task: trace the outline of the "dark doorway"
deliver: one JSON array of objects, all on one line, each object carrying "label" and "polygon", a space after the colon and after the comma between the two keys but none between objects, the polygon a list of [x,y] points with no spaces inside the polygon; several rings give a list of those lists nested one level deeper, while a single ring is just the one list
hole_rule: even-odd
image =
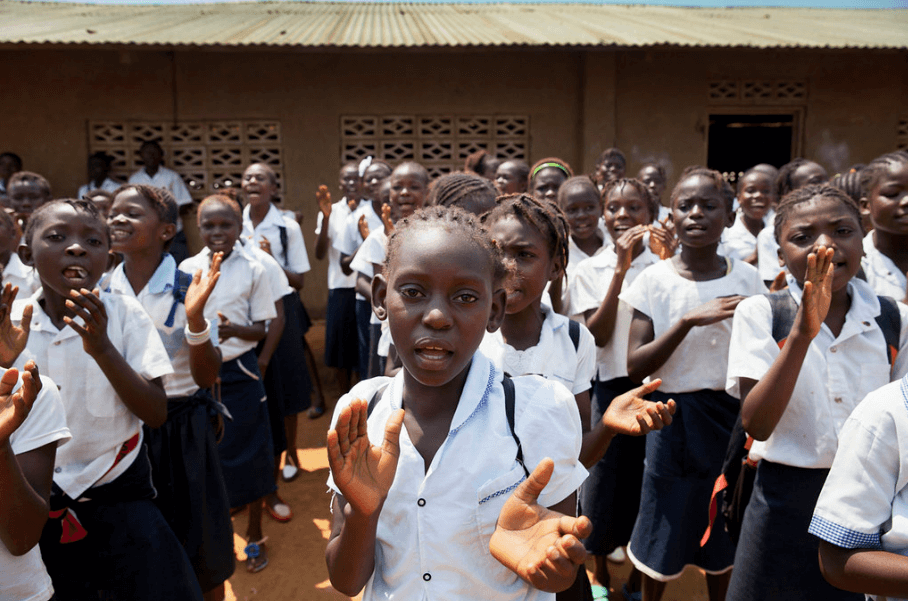
[{"label": "dark doorway", "polygon": [[[795,129],[795,114],[714,114],[709,116],[708,151],[707,163],[709,167],[723,173],[738,174],[759,163],[767,163],[780,167],[791,160],[793,137]],[[736,177],[732,176],[728,178],[734,181]]]}]

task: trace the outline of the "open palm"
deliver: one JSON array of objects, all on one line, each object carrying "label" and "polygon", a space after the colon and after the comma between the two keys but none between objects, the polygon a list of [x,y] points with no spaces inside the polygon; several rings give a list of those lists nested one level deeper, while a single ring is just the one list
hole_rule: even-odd
[{"label": "open palm", "polygon": [[19,372],[15,368],[9,369],[0,377],[0,445],[4,445],[9,441],[11,436],[26,419],[36,399],[41,386],[37,367],[33,361],[28,361],[24,367],[23,383],[19,390],[12,392],[19,378]]}]

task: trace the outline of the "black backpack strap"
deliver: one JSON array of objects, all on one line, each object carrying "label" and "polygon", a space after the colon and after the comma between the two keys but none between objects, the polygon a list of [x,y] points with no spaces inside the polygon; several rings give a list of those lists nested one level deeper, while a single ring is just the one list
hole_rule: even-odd
[{"label": "black backpack strap", "polygon": [[568,330],[569,336],[574,346],[575,352],[579,350],[580,334],[580,325],[576,320],[569,319]]},{"label": "black backpack strap", "polygon": [[185,302],[186,293],[192,281],[192,276],[176,268],[172,290],[172,295],[174,299],[171,309],[164,325],[171,328],[174,324],[177,307]]},{"label": "black backpack strap", "polygon": [[282,256],[284,265],[288,265],[288,237],[287,228],[284,226],[278,226],[279,232],[279,236],[282,247]]},{"label": "black backpack strap", "polygon": [[385,390],[389,385],[386,383],[378,388],[374,393],[370,400],[368,404],[367,411],[367,417],[370,416]]},{"label": "black backpack strap", "polygon": [[770,303],[772,314],[772,336],[775,342],[780,345],[786,340],[789,335],[797,313],[798,307],[788,290],[784,289],[773,293],[765,294]]},{"label": "black backpack strap", "polygon": [[530,475],[524,461],[522,446],[521,442],[515,430],[515,391],[513,381],[506,373],[502,380],[502,384],[504,392],[506,416],[511,434],[517,445],[517,450],[516,459],[523,469],[527,478]]},{"label": "black backpack strap", "polygon": [[886,296],[879,296],[878,299],[880,304],[881,312],[875,319],[883,334],[887,348],[887,355],[890,366],[895,362],[900,344],[901,319],[899,309],[896,301],[890,297]]}]

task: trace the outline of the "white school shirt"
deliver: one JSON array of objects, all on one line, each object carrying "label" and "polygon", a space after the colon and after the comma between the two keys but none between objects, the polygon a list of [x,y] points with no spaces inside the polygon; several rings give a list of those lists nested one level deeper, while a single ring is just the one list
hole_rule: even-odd
[{"label": "white school shirt", "polygon": [[383,229],[383,223],[379,214],[372,207],[372,201],[367,199],[363,199],[355,210],[345,219],[343,227],[345,232],[334,242],[335,248],[350,257],[364,241],[360,234],[358,225],[360,217],[365,215],[367,224],[369,225],[370,234],[378,229]]},{"label": "white school shirt", "polygon": [[[66,425],[63,405],[55,383],[47,376],[40,376],[42,387],[26,419],[10,437],[10,445],[14,455],[20,455],[52,443],[58,447],[69,441],[72,436]],[[51,598],[54,592],[51,580],[43,563],[40,548],[36,545],[22,556],[13,556],[1,542],[0,544],[0,599],[14,601],[45,601]]]},{"label": "white school shirt", "polygon": [[11,253],[10,258],[2,273],[2,284],[10,283],[14,286],[18,286],[19,290],[16,298],[21,299],[27,298],[31,296],[41,287],[41,283],[36,271],[34,268],[26,265],[22,262],[17,253]]},{"label": "white school shirt", "polygon": [[115,181],[108,177],[101,184],[100,188],[93,185],[92,181],[80,187],[78,190],[77,198],[81,199],[90,192],[98,189],[113,193],[117,191],[122,185],[121,183]]},{"label": "white school shirt", "polygon": [[521,352],[505,342],[500,330],[486,333],[478,349],[490,359],[497,368],[512,376],[529,375],[536,375],[559,382],[575,395],[589,390],[596,371],[596,350],[594,338],[584,324],[580,323],[580,330],[579,342],[576,351],[569,334],[569,318],[556,313],[550,308],[542,307],[544,318],[538,343]]},{"label": "white school shirt", "polygon": [[[898,302],[901,324],[899,351],[895,364],[890,368],[884,336],[874,319],[881,313],[877,296],[867,283],[854,277],[847,286],[851,302],[844,326],[836,338],[825,323],[810,345],[789,402],[776,427],[766,441],[755,441],[750,452],[751,456],[790,466],[808,468],[830,468],[836,451],[842,426],[852,411],[868,393],[905,374],[908,368],[908,307]],[[772,337],[772,313],[768,299],[763,295],[741,301],[734,315],[726,388],[730,395],[740,398],[740,378],[758,380],[764,376],[781,351]],[[787,289],[799,306],[803,290],[790,275]]]},{"label": "white school shirt", "polygon": [[[571,290],[571,312],[584,322],[583,314],[589,310],[599,308],[607,293],[617,266],[618,259],[613,247],[584,261],[576,269]],[[612,337],[603,347],[596,347],[597,379],[603,382],[627,376],[627,359],[629,332],[633,314],[633,308],[623,301],[619,300]],[[624,278],[621,291],[625,291],[643,270],[659,261],[658,257],[645,247],[641,254],[632,260],[630,267]]]},{"label": "white school shirt", "polygon": [[[378,520],[375,551],[375,569],[365,588],[363,600],[391,599],[424,600],[493,599],[497,601],[553,601],[556,595],[535,590],[491,556],[488,545],[500,512],[511,492],[526,478],[523,468],[516,462],[516,446],[506,419],[501,374],[481,352],[475,353],[448,435],[426,471],[424,460],[411,441],[405,425],[400,432],[400,456],[396,474]],[[550,508],[576,491],[588,474],[578,460],[582,439],[579,415],[574,399],[562,385],[535,376],[515,377],[515,431],[522,444],[525,464],[529,472],[546,456],[555,462],[553,477],[538,499],[539,504]],[[368,437],[374,445],[383,440],[386,423],[393,412],[402,406],[401,395],[404,370],[393,378],[378,377],[360,383],[338,401],[331,427],[335,425],[339,411],[355,398],[370,399],[378,388],[389,383],[368,421]],[[330,474],[327,486],[340,493]]]},{"label": "white school shirt", "polygon": [[[352,212],[346,201],[342,199],[332,204],[331,213],[328,224],[328,246],[327,255],[328,263],[327,278],[329,290],[348,288],[354,288],[356,277],[355,272],[348,275],[344,274],[340,265],[340,252],[333,244],[343,236],[346,219]],[[319,210],[317,218],[316,236],[320,235],[323,226],[324,214]]]},{"label": "white school shirt", "polygon": [[[383,224],[382,227],[372,230],[369,236],[362,244],[350,265],[354,271],[364,273],[370,277],[374,277],[374,269],[373,264],[377,264],[381,265],[385,262],[388,239],[384,232]],[[382,323],[373,313],[370,317],[370,323],[374,325]]]},{"label": "white school shirt", "polygon": [[[217,312],[221,312],[233,323],[247,326],[259,321],[267,321],[276,317],[274,293],[271,287],[265,268],[259,260],[248,253],[238,240],[229,256],[221,262],[220,277],[205,307],[205,318],[219,323]],[[244,340],[237,337],[231,337],[220,344],[224,362],[234,359],[255,348],[258,342]],[[207,246],[200,253],[183,261],[180,265],[180,269],[188,273],[193,273],[199,269],[206,270],[210,268],[211,253]]]},{"label": "white school shirt", "polygon": [[[111,275],[108,286],[110,291],[135,298],[147,312],[160,336],[173,368],[173,373],[163,377],[163,383],[168,397],[172,398],[193,395],[199,388],[191,374],[189,345],[185,341],[185,327],[188,322],[184,303],[177,303],[173,295],[176,270],[176,263],[171,255],[164,253],[161,262],[150,279],[142,290],[136,295],[126,276],[123,262],[117,266]],[[217,320],[210,320],[211,340],[214,345],[218,345]],[[167,326],[166,322],[175,306],[172,325]]]},{"label": "white school shirt", "polygon": [[[154,176],[150,176],[144,168],[137,171],[130,176],[128,182],[130,184],[144,184],[166,189],[171,192],[175,199],[178,207],[190,204],[192,203],[192,198],[188,188],[179,174],[161,165],[156,172]],[[182,219],[177,218],[177,232],[183,231],[183,226]]]},{"label": "white school shirt", "polygon": [[758,267],[762,281],[773,281],[780,271],[786,270],[779,262],[779,246],[775,238],[774,227],[773,221],[767,221],[768,225],[758,234],[757,239]]},{"label": "white school shirt", "polygon": [[[757,248],[757,237],[752,234],[745,225],[743,212],[739,211],[736,213],[734,222],[731,226],[726,228],[723,232],[720,244],[717,252],[721,255],[743,261],[749,257]],[[765,219],[763,223],[768,223]]]},{"label": "white school shirt", "polygon": [[[729,259],[732,268],[725,276],[713,280],[697,282],[685,278],[678,274],[671,260],[661,261],[645,269],[619,297],[623,301],[652,320],[655,338],[659,337],[691,310],[718,297],[737,295],[749,296],[764,293],[766,289],[756,269],[745,262]],[[692,328],[664,364],[650,375],[651,379],[659,378],[663,380],[660,391],[680,393],[702,390],[725,390],[728,351],[732,325],[730,318],[714,324]]]},{"label": "white school shirt", "polygon": [[[31,330],[26,348],[16,360],[15,366],[21,370],[28,360],[34,360],[41,370],[56,382],[65,408],[66,422],[74,438],[56,454],[53,481],[73,500],[92,488],[113,481],[130,467],[142,448],[142,422],[124,403],[93,358],[84,351],[82,337],[68,325],[58,330],[39,302],[44,297],[42,288],[31,298],[14,303],[11,316],[13,324],[20,325],[24,307],[30,303],[33,307]],[[147,313],[134,298],[101,291],[100,296],[108,318],[107,334],[111,343],[133,370],[148,381],[174,373],[169,358],[159,335]],[[111,470],[122,444],[138,433],[140,443]],[[77,316],[76,323],[84,323]]]},{"label": "white school shirt", "polygon": [[[871,393],[859,404],[842,428],[842,439],[849,441],[839,448],[818,500],[809,529],[810,533],[839,547],[850,549],[870,549],[908,556],[908,382],[904,377]],[[891,597],[867,595],[867,599],[879,601],[905,601]]]},{"label": "white school shirt", "polygon": [[274,257],[260,248],[253,242],[249,242],[244,246],[244,250],[265,267],[269,286],[276,302],[288,294],[294,293],[295,289],[290,286],[289,281],[283,269]]},{"label": "white school shirt", "polygon": [[[243,211],[243,227],[242,236],[248,244],[253,244],[258,247],[264,237],[270,242],[271,255],[283,269],[299,274],[307,272],[311,269],[308,258],[304,240],[299,224],[293,219],[285,216],[275,205],[271,203],[268,213],[258,226],[254,227],[250,216],[250,205],[246,206]],[[287,241],[286,261],[284,257],[284,248],[281,241],[280,228],[285,228]]]},{"label": "white school shirt", "polygon": [[908,284],[905,273],[900,270],[890,258],[878,250],[874,244],[872,231],[863,238],[864,255],[861,262],[867,281],[878,295],[889,296],[896,300],[903,301],[906,296],[906,288]]},{"label": "white school shirt", "polygon": [[[597,256],[611,247],[606,241],[611,239],[606,234],[603,244],[596,251],[593,255],[588,255],[574,242],[573,238],[569,236],[569,246],[568,263],[565,270],[565,276],[567,281],[563,283],[562,294],[562,304],[567,315],[571,315],[571,290],[573,279],[579,264],[592,256]],[[549,292],[547,285],[546,292]]]}]

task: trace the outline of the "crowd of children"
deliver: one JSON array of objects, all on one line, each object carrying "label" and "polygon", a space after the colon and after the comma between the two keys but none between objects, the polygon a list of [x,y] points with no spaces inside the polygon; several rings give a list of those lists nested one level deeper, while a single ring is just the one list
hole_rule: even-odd
[{"label": "crowd of children", "polygon": [[[688,565],[705,572],[709,600],[908,599],[908,151],[888,153],[831,180],[822,165],[800,158],[778,167],[757,164],[732,179],[700,165],[682,170],[666,202],[667,165],[646,163],[630,178],[625,154],[612,147],[601,154],[591,175],[578,175],[560,158],[501,161],[484,150],[468,156],[463,170],[434,179],[418,162],[391,164],[371,157],[341,167],[337,202],[326,185],[318,188],[314,257],[328,262],[324,364],[334,370],[340,391],[327,436],[333,523],[324,556],[336,590],[368,599],[659,599]],[[180,178],[163,167],[161,146],[152,141],[142,145],[143,168],[123,186],[109,178],[110,156],[94,154],[79,199],[55,198],[48,181],[11,153],[0,154],[0,260],[3,277],[0,305],[0,567],[0,599],[222,599],[235,566],[231,514],[248,510],[244,568],[255,573],[269,565],[264,514],[282,523],[294,518],[277,487],[297,477],[297,416],[319,417],[327,410],[305,335],[311,323],[299,295],[310,267],[302,229],[294,213],[282,210],[279,180],[269,165],[249,164],[238,189],[207,197],[196,208],[203,250],[188,257],[181,221],[191,200]],[[723,493],[741,518],[714,509],[727,474],[723,460],[735,450],[744,455],[752,489]],[[622,592],[612,591],[609,564],[630,560],[634,567]]]}]

